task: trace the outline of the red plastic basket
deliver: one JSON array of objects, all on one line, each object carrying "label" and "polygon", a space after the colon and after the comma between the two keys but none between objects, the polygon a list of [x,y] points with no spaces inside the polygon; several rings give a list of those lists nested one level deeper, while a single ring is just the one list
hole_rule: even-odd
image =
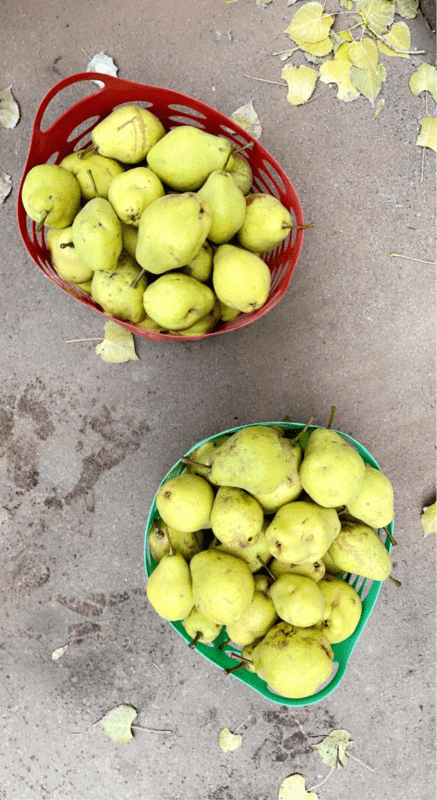
[{"label": "red plastic basket", "polygon": [[[276,161],[263,146],[243,128],[215,109],[182,93],[164,88],[137,83],[97,73],[84,72],[69,76],[52,87],[43,99],[36,113],[28,154],[19,190],[17,208],[19,230],[28,253],[46,276],[76,299],[106,317],[110,318],[92,298],[60,278],[53,268],[46,243],[44,230],[37,232],[37,225],[27,216],[21,200],[21,191],[25,176],[33,166],[47,162],[58,163],[68,154],[91,143],[91,132],[97,123],[117,107],[129,103],[135,103],[149,109],[160,119],[167,130],[182,124],[195,125],[211,133],[225,137],[238,147],[253,143],[243,154],[249,162],[253,173],[253,191],[273,194],[290,210],[295,226],[304,225],[303,211],[296,191],[288,177]],[[142,337],[160,341],[179,341],[196,340],[238,329],[260,318],[277,304],[287,289],[302,247],[304,231],[293,229],[287,238],[273,251],[262,256],[269,267],[272,277],[270,294],[264,306],[251,314],[242,314],[235,320],[223,323],[210,333],[194,336],[182,336],[151,332],[117,319],[115,321]],[[66,88],[82,82],[96,91],[74,103],[43,131],[40,124],[50,103]]]}]

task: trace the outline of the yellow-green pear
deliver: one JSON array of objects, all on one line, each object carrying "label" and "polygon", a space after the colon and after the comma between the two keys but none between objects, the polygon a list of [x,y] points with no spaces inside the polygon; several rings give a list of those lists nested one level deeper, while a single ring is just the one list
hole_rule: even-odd
[{"label": "yellow-green pear", "polygon": [[231,321],[237,318],[241,314],[240,310],[227,305],[227,304],[220,300],[221,311],[220,318],[223,322]]},{"label": "yellow-green pear", "polygon": [[190,563],[194,604],[200,609],[205,616],[222,625],[227,625],[238,619],[249,606],[252,600],[255,585],[253,575],[248,566],[243,560],[226,553],[222,553],[217,550],[207,549],[193,556]]},{"label": "yellow-green pear", "polygon": [[287,237],[292,227],[292,220],[290,211],[273,195],[265,193],[251,193],[246,196],[246,213],[242,225],[238,231],[237,236],[238,242],[247,249],[253,252],[269,252],[274,249]]},{"label": "yellow-green pear", "polygon": [[168,272],[150,283],[144,293],[143,298],[144,307],[147,315],[168,330],[183,330],[189,328],[214,309],[215,299],[214,293],[209,286],[189,276],[179,272]]},{"label": "yellow-green pear", "polygon": [[220,435],[208,440],[191,451],[188,458],[188,471],[196,473],[210,480],[211,462],[212,456],[216,449],[228,439],[228,434]]},{"label": "yellow-green pear", "polygon": [[[91,286],[91,294],[93,298],[103,309],[106,313],[115,318],[137,324],[145,317],[145,311],[143,303],[143,295],[147,285],[147,279],[145,275],[141,275],[141,269],[128,253],[123,251],[118,260],[116,268],[112,271],[104,270],[94,271]],[[138,281],[133,285],[137,278]]]},{"label": "yellow-green pear", "polygon": [[252,185],[253,175],[250,164],[242,154],[235,152],[233,155],[233,165],[229,172],[237,185],[246,196],[249,193]]},{"label": "yellow-green pear", "polygon": [[77,284],[87,283],[93,277],[93,272],[83,261],[78,254],[72,240],[72,225],[64,228],[48,228],[46,235],[46,241],[50,254],[51,261],[59,277],[69,282]]},{"label": "yellow-green pear", "polygon": [[75,286],[82,292],[88,295],[91,295],[91,285],[92,281],[91,280],[83,283],[76,283]]},{"label": "yellow-green pear", "polygon": [[325,574],[326,568],[323,559],[313,562],[298,564],[280,561],[272,557],[268,564],[269,570],[275,578],[284,573],[287,573],[303,575],[310,578],[318,583]]},{"label": "yellow-green pear", "polygon": [[250,313],[262,307],[268,299],[271,283],[271,273],[266,263],[257,255],[234,245],[228,243],[219,245],[215,253],[213,261],[213,274],[212,278],[214,290],[220,301],[245,313]]},{"label": "yellow-green pear", "polygon": [[226,168],[231,169],[233,165],[232,145],[227,139],[209,133],[195,126],[189,125],[182,125],[172,129],[158,142],[152,147],[147,156],[148,165],[158,175],[162,182],[173,189],[183,192],[190,191],[195,191],[202,186],[212,171]]},{"label": "yellow-green pear", "polygon": [[156,503],[159,514],[168,526],[182,532],[190,532],[210,527],[210,515],[215,493],[208,481],[198,475],[186,472],[171,478],[161,485],[157,492]]},{"label": "yellow-green pear", "polygon": [[136,104],[127,104],[114,110],[94,127],[91,136],[94,147],[100,155],[115,159],[126,164],[134,164],[144,160],[150,150],[166,133],[165,129],[158,117],[148,110]]},{"label": "yellow-green pear", "polygon": [[21,196],[22,202],[26,212],[31,219],[39,224],[39,228],[45,227],[63,228],[71,225],[80,207],[81,201],[81,191],[79,183],[76,178],[70,171],[59,165],[46,163],[34,166],[29,171],[24,179]]},{"label": "yellow-green pear", "polygon": [[239,229],[243,223],[246,212],[246,203],[242,190],[237,186],[230,173],[225,170],[214,170],[208,177],[206,181],[198,191],[198,195],[205,201],[211,211],[212,223],[208,235],[208,239],[215,244],[221,244],[229,241]]},{"label": "yellow-green pear", "polygon": [[213,483],[224,486],[235,486],[245,490],[251,494],[274,491],[286,476],[289,467],[287,447],[281,433],[272,426],[246,426],[232,434],[212,455],[210,477]]},{"label": "yellow-green pear", "polygon": [[317,585],[322,594],[324,601],[324,610],[322,620],[314,626],[322,631],[331,644],[342,642],[354,632],[361,618],[362,608],[361,600],[354,587],[345,581],[331,575],[326,575]]},{"label": "yellow-green pear", "polygon": [[263,509],[253,496],[241,488],[229,486],[220,486],[216,493],[210,516],[211,527],[214,534],[223,544],[233,548],[244,548],[253,544],[260,535],[264,520]]},{"label": "yellow-green pear", "polygon": [[284,442],[284,448],[288,458],[289,466],[286,477],[283,480],[273,492],[254,494],[266,514],[276,513],[281,506],[296,499],[302,493],[302,486],[299,474],[299,469],[302,459],[302,449],[298,443],[293,444],[285,439]]},{"label": "yellow-green pear", "polygon": [[210,278],[212,274],[213,256],[214,251],[212,245],[207,241],[205,241],[201,248],[192,260],[186,265],[181,268],[181,271],[203,282],[207,282]]},{"label": "yellow-green pear", "polygon": [[327,507],[337,507],[348,505],[358,497],[363,484],[365,472],[365,463],[359,453],[341,434],[328,428],[316,428],[311,432],[305,449],[304,456],[300,469],[300,478],[304,490],[317,504]]},{"label": "yellow-green pear", "polygon": [[174,552],[170,545],[170,552],[162,557],[157,566],[148,578],[146,586],[146,593],[149,601],[157,613],[164,619],[171,621],[182,620],[188,616],[193,606],[193,600],[191,574],[189,565],[181,554]]},{"label": "yellow-green pear", "polygon": [[126,224],[138,227],[142,213],[152,202],[165,194],[164,188],[160,180],[149,167],[138,166],[123,172],[113,179],[108,190],[108,199],[111,203],[119,218]]},{"label": "yellow-green pear", "polygon": [[341,523],[341,529],[338,535],[329,548],[329,554],[342,571],[358,575],[372,580],[383,581],[389,576],[391,569],[391,557],[384,544],[374,529],[363,523],[346,520]]},{"label": "yellow-green pear", "polygon": [[155,561],[159,562],[164,555],[170,552],[170,541],[175,552],[179,552],[188,563],[194,554],[201,551],[203,547],[205,535],[204,529],[192,532],[185,532],[179,531],[169,526],[161,525],[155,524],[149,532],[148,537],[151,554]]},{"label": "yellow-green pear", "polygon": [[318,584],[311,577],[295,573],[281,573],[269,587],[269,593],[279,617],[290,624],[305,628],[310,627],[322,620],[324,612],[324,599]]},{"label": "yellow-green pear", "polygon": [[273,601],[265,589],[259,588],[255,584],[255,588],[252,600],[249,606],[236,621],[229,623],[226,627],[229,638],[236,644],[246,646],[266,635],[267,632],[277,620],[278,616]]},{"label": "yellow-green pear", "polygon": [[370,465],[366,464],[364,478],[360,492],[356,498],[347,504],[348,511],[355,517],[373,528],[382,528],[388,525],[394,519],[394,508],[393,506],[394,494],[392,485],[389,479],[384,473]]},{"label": "yellow-green pear", "polygon": [[214,641],[222,629],[222,625],[211,620],[207,617],[194,605],[191,612],[183,621],[184,626],[187,633],[192,639],[188,646],[193,649],[198,642],[206,644]]},{"label": "yellow-green pear", "polygon": [[330,574],[334,576],[344,574],[345,571],[340,568],[334,561],[330,553],[329,549],[323,556],[321,560],[324,565],[325,569],[325,573]]},{"label": "yellow-green pear", "polygon": [[329,642],[323,633],[314,628],[300,628],[281,620],[272,627],[252,651],[252,661],[257,675],[274,691],[286,698],[303,698],[312,695],[325,682],[332,672],[334,654]]},{"label": "yellow-green pear", "polygon": [[169,333],[181,336],[189,336],[204,335],[214,330],[219,319],[219,312],[220,308],[217,299],[212,310],[193,324],[187,328],[176,330],[170,330]]},{"label": "yellow-green pear", "polygon": [[121,220],[122,226],[123,248],[127,251],[132,258],[136,259],[136,249],[138,237],[138,227],[133,225],[127,224]]},{"label": "yellow-green pear", "polygon": [[108,192],[109,186],[114,177],[124,172],[124,167],[117,161],[113,159],[83,150],[72,152],[61,160],[60,165],[71,172],[77,179],[80,185],[82,196],[86,201],[95,197],[101,197],[108,198]]},{"label": "yellow-green pear", "polygon": [[146,314],[146,316],[140,322],[136,323],[136,327],[156,333],[168,333],[168,329],[162,326]]},{"label": "yellow-green pear", "polygon": [[122,225],[112,206],[106,198],[93,198],[87,202],[83,208],[75,216],[72,227],[72,240],[78,254],[85,264],[93,271],[102,270],[115,271],[123,248]]},{"label": "yellow-green pear", "polygon": [[266,531],[266,537],[271,555],[281,561],[297,564],[315,562],[321,559],[340,532],[341,525],[337,512],[332,508],[324,508],[314,503],[302,500],[296,500],[281,507],[276,513]]},{"label": "yellow-green pear", "polygon": [[190,191],[180,194],[168,194],[153,201],[142,213],[139,224],[136,252],[136,260],[145,270],[158,275],[186,265],[195,257],[207,238],[211,225],[211,213],[198,194]]}]

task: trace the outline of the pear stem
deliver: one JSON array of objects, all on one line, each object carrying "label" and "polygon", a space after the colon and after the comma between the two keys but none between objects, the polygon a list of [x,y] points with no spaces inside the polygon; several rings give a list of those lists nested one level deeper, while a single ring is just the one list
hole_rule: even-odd
[{"label": "pear stem", "polygon": [[385,531],[389,538],[392,544],[392,545],[396,545],[397,543],[390,531],[389,531],[387,527],[384,527],[383,530]]},{"label": "pear stem", "polygon": [[299,440],[307,430],[310,425],[314,419],[313,415],[306,424],[304,428],[301,430],[297,436],[290,440],[290,443],[293,444],[297,443]]},{"label": "pear stem", "polygon": [[266,562],[264,561],[260,555],[257,555],[257,559],[259,560],[262,565],[266,570],[268,574],[272,579],[274,581],[275,581],[275,577],[268,567]]},{"label": "pear stem", "polygon": [[44,226],[45,222],[49,212],[47,211],[46,211],[40,221],[37,226],[37,232],[40,232]]},{"label": "pear stem", "polygon": [[87,155],[97,151],[97,147],[93,144],[92,144],[83,150],[77,152],[77,156],[80,160],[81,159]]},{"label": "pear stem", "polygon": [[391,575],[389,575],[390,580],[398,587],[401,587],[402,585],[400,581],[396,579]]},{"label": "pear stem", "polygon": [[292,224],[288,224],[284,223],[282,225],[282,229],[298,230],[303,229],[307,229],[313,227],[314,227],[314,223],[310,223],[302,225],[298,225],[296,226]]},{"label": "pear stem", "polygon": [[228,638],[226,640],[219,645],[218,644],[218,649],[221,649],[227,645],[231,640],[232,639]]},{"label": "pear stem", "polygon": [[225,163],[222,170],[226,170],[230,157],[237,153],[239,153],[253,146],[254,143],[251,141],[245,145],[239,148],[232,146],[230,151],[226,159]]},{"label": "pear stem", "polygon": [[60,249],[64,249],[68,247],[74,248],[75,244],[71,241],[72,242],[64,242],[59,244]]},{"label": "pear stem", "polygon": [[142,276],[145,274],[146,271],[143,267],[141,270],[134,280],[131,285],[131,288],[136,288],[137,285]]},{"label": "pear stem", "polygon": [[189,644],[188,643],[189,648],[194,649],[197,643],[202,635],[202,633],[201,631],[197,631],[195,636]]},{"label": "pear stem", "polygon": [[209,473],[212,469],[206,465],[199,462],[197,462],[186,457],[184,457],[180,459],[181,463],[185,464],[189,466],[200,467],[203,469],[208,470]]},{"label": "pear stem", "polygon": [[87,172],[90,178],[95,194],[96,197],[99,197],[99,194],[94,177],[91,169],[88,169]]},{"label": "pear stem", "polygon": [[246,665],[245,664],[243,661],[239,661],[241,662],[231,668],[226,668],[224,671],[225,674],[230,674],[238,670],[238,669],[245,668]]},{"label": "pear stem", "polygon": [[328,430],[331,429],[336,409],[336,406],[332,406],[331,410],[331,414],[327,425],[326,427]]},{"label": "pear stem", "polygon": [[168,528],[166,524],[164,524],[163,527],[163,532],[166,537],[167,537],[169,544],[169,555],[172,556],[175,554]]}]

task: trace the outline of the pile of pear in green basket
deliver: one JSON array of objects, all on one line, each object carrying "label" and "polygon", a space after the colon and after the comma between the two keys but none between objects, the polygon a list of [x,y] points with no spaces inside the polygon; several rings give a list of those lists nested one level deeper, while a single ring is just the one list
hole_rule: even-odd
[{"label": "pile of pear in green basket", "polygon": [[151,112],[133,103],[114,110],[92,129],[92,147],[69,153],[59,164],[38,164],[28,172],[22,187],[22,201],[28,217],[47,229],[47,244],[54,269],[59,276],[90,296],[108,315],[151,331],[181,335],[205,334],[242,313],[251,313],[265,305],[271,288],[271,273],[260,255],[276,248],[287,236],[293,226],[290,211],[273,195],[251,191],[253,176],[249,161],[225,138],[207,132],[193,125],[182,125],[167,132],[159,119]]},{"label": "pile of pear in green basket", "polygon": [[[147,596],[155,611],[165,620],[182,621],[192,643],[212,643],[225,627],[228,640],[241,648],[241,663],[261,678],[275,692],[287,698],[301,698],[313,694],[331,674],[333,663],[332,644],[340,643],[353,634],[361,618],[362,602],[356,589],[340,576],[350,573],[380,582],[391,576],[391,556],[377,531],[393,522],[393,490],[390,480],[378,469],[366,464],[354,446],[331,427],[335,406],[328,427],[307,431],[309,422],[293,440],[285,437],[283,428],[270,424],[249,426],[205,442],[183,459],[184,471],[162,483],[156,494],[157,518],[147,534],[152,556],[158,562],[147,581]],[[304,450],[299,441],[304,433],[307,439]]]}]

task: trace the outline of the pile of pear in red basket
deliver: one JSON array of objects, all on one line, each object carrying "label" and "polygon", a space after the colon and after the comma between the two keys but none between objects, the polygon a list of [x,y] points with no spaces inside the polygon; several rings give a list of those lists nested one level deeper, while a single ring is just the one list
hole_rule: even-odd
[{"label": "pile of pear in red basket", "polygon": [[110,316],[149,331],[186,336],[209,333],[219,324],[261,309],[268,299],[271,286],[271,271],[260,255],[273,251],[289,234],[293,226],[291,212],[273,195],[252,190],[252,172],[249,161],[228,139],[192,125],[180,125],[167,131],[158,116],[134,102],[115,109],[92,130],[92,146],[66,155],[59,164],[43,163],[30,168],[22,187],[22,202],[29,217],[46,231],[46,241],[54,268],[59,276],[87,294]]}]

